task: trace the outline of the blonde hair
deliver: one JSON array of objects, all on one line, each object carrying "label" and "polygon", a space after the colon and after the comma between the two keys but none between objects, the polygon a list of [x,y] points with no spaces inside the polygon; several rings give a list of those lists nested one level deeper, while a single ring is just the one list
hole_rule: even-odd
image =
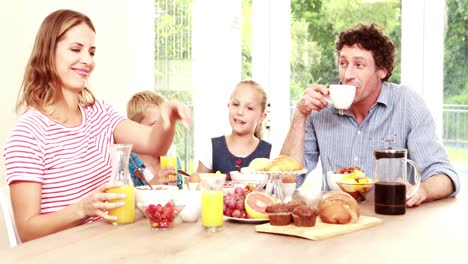
[{"label": "blonde hair", "polygon": [[[268,101],[267,95],[265,91],[261,85],[256,82],[252,80],[243,80],[238,83],[234,89],[234,91],[239,88],[242,87],[249,87],[253,89],[260,94],[262,99],[261,100],[260,104],[262,113],[265,113],[267,105],[267,99]],[[263,122],[261,122],[257,124],[257,125],[254,132],[254,136],[260,139],[264,138],[263,137]]]},{"label": "blonde hair", "polygon": [[[49,14],[42,23],[37,33],[34,45],[27,65],[25,71],[21,88],[17,98],[16,109],[17,113],[32,107],[42,110],[47,106],[53,104],[61,94],[61,88],[63,83],[57,72],[55,62],[55,55],[57,44],[71,28],[84,23],[95,33],[95,29],[93,23],[86,15],[72,10],[62,9]],[[93,94],[86,86],[80,93],[79,98],[79,103],[84,106],[89,106],[95,104],[95,98]]]},{"label": "blonde hair", "polygon": [[146,110],[152,105],[158,106],[165,102],[166,98],[162,95],[156,92],[150,91],[143,91],[135,94],[131,97],[127,104],[127,117],[132,120],[139,123],[143,120]]}]

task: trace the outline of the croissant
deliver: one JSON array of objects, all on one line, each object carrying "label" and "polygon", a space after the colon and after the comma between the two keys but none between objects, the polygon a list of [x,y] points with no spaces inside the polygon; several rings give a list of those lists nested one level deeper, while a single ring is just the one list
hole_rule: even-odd
[{"label": "croissant", "polygon": [[323,195],[318,205],[319,215],[322,222],[333,224],[341,224],[354,223],[359,220],[360,212],[360,208],[357,202],[352,196],[347,193],[340,191],[331,191]]}]

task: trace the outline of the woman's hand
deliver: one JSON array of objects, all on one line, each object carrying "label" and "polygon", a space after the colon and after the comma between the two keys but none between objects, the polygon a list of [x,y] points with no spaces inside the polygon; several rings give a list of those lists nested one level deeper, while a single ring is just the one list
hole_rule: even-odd
[{"label": "woman's hand", "polygon": [[176,121],[181,121],[185,129],[188,130],[190,126],[192,121],[191,112],[189,108],[184,104],[180,102],[174,101],[168,101],[160,105],[160,111],[162,123],[163,128],[166,129],[173,123]]},{"label": "woman's hand", "polygon": [[99,216],[106,220],[110,220],[112,221],[117,220],[117,217],[108,215],[108,210],[122,206],[126,203],[122,202],[109,203],[110,200],[123,199],[125,198],[125,194],[121,193],[105,193],[109,189],[123,186],[121,182],[109,182],[104,184],[99,187],[93,192],[77,203],[77,204],[83,211],[83,213],[86,218],[94,216]]}]

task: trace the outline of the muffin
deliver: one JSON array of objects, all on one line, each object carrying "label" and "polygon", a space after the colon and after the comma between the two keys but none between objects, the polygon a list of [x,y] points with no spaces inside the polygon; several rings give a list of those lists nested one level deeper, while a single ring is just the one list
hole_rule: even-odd
[{"label": "muffin", "polygon": [[302,200],[292,200],[290,201],[285,205],[288,207],[288,208],[291,213],[295,207],[302,206],[306,206],[307,204]]},{"label": "muffin", "polygon": [[292,213],[292,214],[294,225],[302,227],[311,227],[315,225],[317,214],[318,216],[318,212],[316,209],[308,207],[309,206],[299,206],[295,208],[294,209]]},{"label": "muffin", "polygon": [[285,204],[274,204],[265,208],[265,210],[268,215],[270,224],[274,226],[280,226],[289,225],[291,221],[291,213],[288,208]]}]

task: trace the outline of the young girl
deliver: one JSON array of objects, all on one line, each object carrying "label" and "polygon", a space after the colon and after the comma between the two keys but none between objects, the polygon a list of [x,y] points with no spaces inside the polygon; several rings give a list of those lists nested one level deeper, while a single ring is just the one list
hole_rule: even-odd
[{"label": "young girl", "polygon": [[[143,181],[136,177],[135,174],[139,170],[150,184],[162,184],[175,183],[176,179],[170,175],[176,175],[177,173],[176,168],[169,166],[162,169],[160,167],[160,156],[158,156],[132,152],[130,156],[129,168],[132,179],[135,186],[139,186],[144,185]],[[133,95],[127,104],[127,116],[129,119],[149,127],[157,126],[161,125],[160,107],[163,102],[166,102],[166,98],[162,95],[158,93],[150,91],[142,91]]]},{"label": "young girl", "polygon": [[124,194],[106,192],[108,188],[119,187],[122,183],[110,181],[111,168],[110,155],[108,149],[110,144],[133,144],[133,149],[141,154],[162,155],[167,152],[174,136],[176,120],[182,120],[186,127],[191,121],[190,112],[186,106],[175,102],[164,103],[160,106],[162,125],[151,128],[127,119],[114,110],[109,104],[95,98],[91,91],[87,88],[87,81],[95,66],[94,56],[96,51],[95,40],[95,29],[90,19],[83,14],[70,10],[59,10],[48,15],[40,26],[24,76],[22,88],[18,97],[17,110],[26,110],[19,118],[10,133],[4,151],[6,166],[6,178],[10,188],[10,195],[17,228],[21,241],[27,241],[85,223],[95,221],[101,218],[112,221],[118,218],[107,214],[108,210],[125,205],[121,203],[111,203],[107,201],[124,198]]},{"label": "young girl", "polygon": [[207,152],[201,154],[197,170],[197,172],[214,172],[219,171],[224,174],[236,170],[236,167],[246,167],[254,159],[260,157],[270,158],[271,144],[262,140],[263,128],[262,123],[266,117],[266,112],[267,96],[263,88],[257,83],[251,80],[240,81],[232,93],[228,106],[229,112],[229,121],[232,128],[231,134],[213,138],[211,140],[211,148],[207,148]]}]

